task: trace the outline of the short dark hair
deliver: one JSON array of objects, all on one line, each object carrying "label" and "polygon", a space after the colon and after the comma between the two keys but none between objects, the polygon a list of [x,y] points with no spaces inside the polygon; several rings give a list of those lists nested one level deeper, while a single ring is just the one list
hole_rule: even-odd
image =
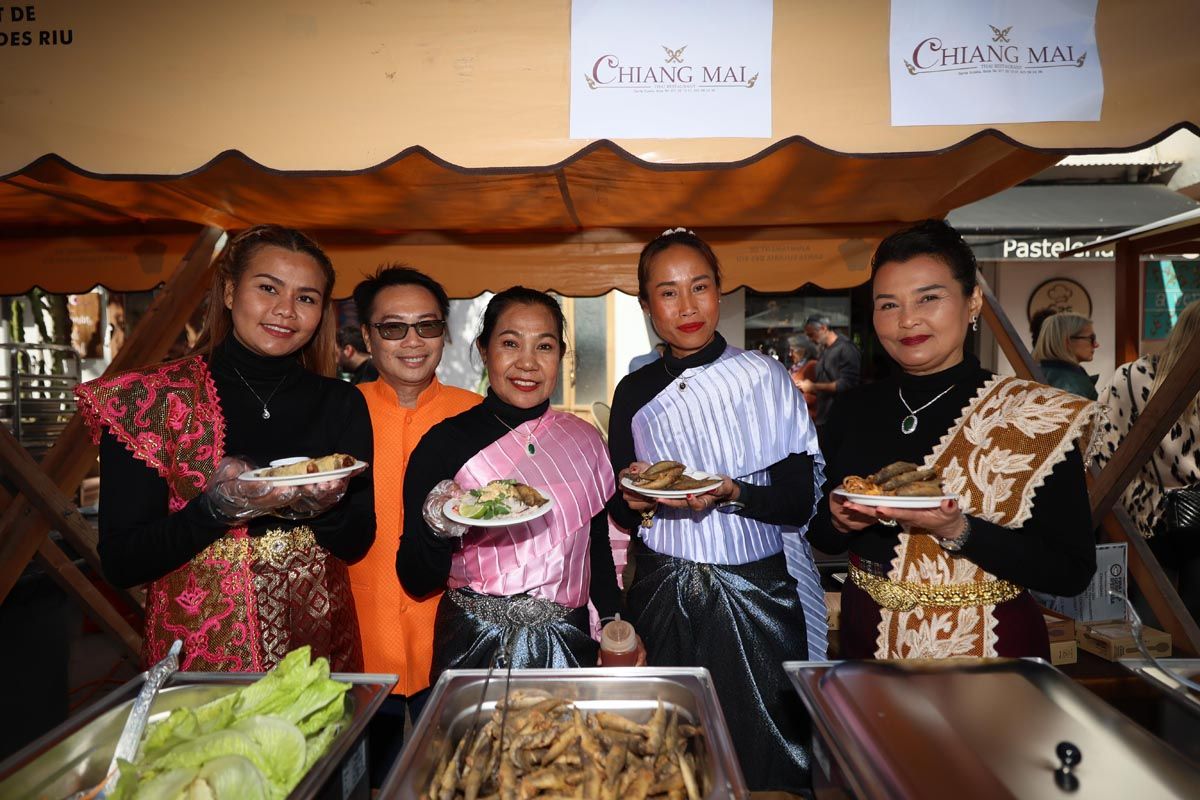
[{"label": "short dark hair", "polygon": [[376,272],[357,284],[353,291],[353,297],[360,323],[366,325],[371,323],[374,303],[379,292],[387,287],[413,285],[426,289],[434,297],[443,320],[447,320],[449,316],[449,298],[444,288],[437,280],[414,268],[400,264],[387,264],[379,267]]},{"label": "short dark hair", "polygon": [[367,353],[367,348],[362,333],[361,326],[355,325],[346,325],[339,328],[337,332],[337,345],[339,349],[343,348],[348,345],[352,347],[360,353]]},{"label": "short dark hair", "polygon": [[645,245],[640,254],[638,265],[638,295],[641,300],[648,300],[648,274],[650,263],[655,256],[674,245],[682,245],[691,248],[700,254],[712,269],[716,286],[720,291],[721,283],[721,270],[719,261],[712,248],[692,231],[681,228],[669,229]]},{"label": "short dark hair", "polygon": [[1040,309],[1033,314],[1030,319],[1031,351],[1036,345],[1038,340],[1043,326],[1047,319],[1059,313],[1059,309],[1054,306],[1047,306]]},{"label": "short dark hair", "polygon": [[515,305],[523,305],[542,306],[548,310],[555,322],[561,352],[565,353],[566,348],[565,333],[565,318],[560,305],[552,296],[540,291],[518,285],[505,290],[493,296],[486,307],[482,320],[480,331],[475,341],[480,350],[486,349],[494,333],[499,318],[505,310]]},{"label": "short dark hair", "polygon": [[927,255],[944,263],[950,270],[954,279],[959,283],[965,296],[971,295],[977,285],[977,265],[974,253],[958,231],[943,220],[927,219],[889,235],[881,242],[872,258],[872,278],[884,264],[894,262],[903,263],[921,255]]}]

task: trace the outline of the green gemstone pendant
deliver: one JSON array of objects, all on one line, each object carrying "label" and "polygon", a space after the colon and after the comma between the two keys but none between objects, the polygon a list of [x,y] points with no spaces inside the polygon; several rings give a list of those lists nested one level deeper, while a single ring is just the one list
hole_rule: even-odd
[{"label": "green gemstone pendant", "polygon": [[903,434],[908,435],[912,434],[917,428],[918,424],[918,420],[916,416],[911,413],[902,420],[900,428]]}]

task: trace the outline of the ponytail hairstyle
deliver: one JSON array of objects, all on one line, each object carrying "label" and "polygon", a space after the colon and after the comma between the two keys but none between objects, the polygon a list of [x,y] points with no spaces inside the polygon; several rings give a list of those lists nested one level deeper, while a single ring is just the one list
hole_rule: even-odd
[{"label": "ponytail hairstyle", "polygon": [[214,278],[207,299],[207,309],[202,329],[193,351],[209,354],[231,333],[233,327],[231,310],[225,307],[225,286],[237,286],[256,254],[265,247],[276,247],[292,252],[308,255],[318,264],[325,278],[322,296],[322,319],[315,333],[300,351],[301,364],[308,370],[330,378],[336,374],[336,321],[332,309],[332,294],[335,278],[332,262],[316,242],[300,231],[272,224],[264,224],[249,228],[232,239],[216,261]]}]

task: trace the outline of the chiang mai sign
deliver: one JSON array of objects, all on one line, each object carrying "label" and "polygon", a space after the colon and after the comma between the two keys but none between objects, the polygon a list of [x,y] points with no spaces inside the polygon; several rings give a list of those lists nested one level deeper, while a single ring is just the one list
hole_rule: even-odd
[{"label": "chiang mai sign", "polygon": [[707,1],[647,3],[636,0],[574,0],[572,5],[570,137],[575,138],[647,138],[770,137],[772,133],[771,86],[773,4],[768,0],[747,0],[735,4]]},{"label": "chiang mai sign", "polygon": [[1004,0],[987,3],[948,3],[941,0],[892,0],[890,44],[891,118],[893,126],[973,124],[1055,121],[1099,121],[1104,89],[1095,33],[1096,0]]}]

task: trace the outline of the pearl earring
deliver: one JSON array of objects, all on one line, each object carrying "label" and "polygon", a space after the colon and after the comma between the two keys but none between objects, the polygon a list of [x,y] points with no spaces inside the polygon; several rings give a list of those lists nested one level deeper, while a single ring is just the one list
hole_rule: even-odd
[{"label": "pearl earring", "polygon": [[978,317],[973,317],[971,320],[971,326],[972,330],[976,332],[979,330],[978,321]]}]

